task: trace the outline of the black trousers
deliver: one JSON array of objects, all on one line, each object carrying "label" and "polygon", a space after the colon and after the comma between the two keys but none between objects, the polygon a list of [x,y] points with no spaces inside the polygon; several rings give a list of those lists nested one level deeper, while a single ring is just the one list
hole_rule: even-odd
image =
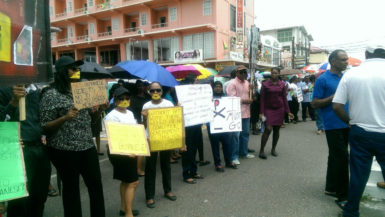
[{"label": "black trousers", "polygon": [[62,197],[65,217],[81,217],[82,215],[79,184],[79,176],[81,175],[88,189],[90,200],[91,217],[105,217],[105,211],[103,191],[98,155],[95,147],[92,148],[84,151],[65,151],[52,148],[49,148],[50,158],[62,180],[63,188],[62,193]]},{"label": "black trousers", "polygon": [[328,145],[329,149],[328,163],[327,168],[326,181],[326,185],[325,190],[331,192],[336,192],[339,199],[346,199],[349,185],[349,177],[348,166],[349,162],[348,145],[349,128],[343,128],[345,129],[325,130]]},{"label": "black trousers", "polygon": [[[196,140],[197,150],[198,148],[199,161],[204,161],[204,155],[203,142],[203,138],[202,131],[200,130],[201,131],[196,131],[196,138],[197,136]],[[196,127],[198,127],[199,126],[200,128],[201,129],[202,125],[197,125]]]},{"label": "black trousers", "polygon": [[303,102],[301,103],[302,105],[302,119],[305,120],[306,120],[306,113],[307,109],[309,110],[309,114],[312,120],[315,120],[315,116],[314,109],[311,107],[310,102]]},{"label": "black trousers", "polygon": [[259,100],[254,100],[250,106],[250,118],[251,124],[256,124],[258,122],[259,118],[260,108],[260,104]]},{"label": "black trousers", "polygon": [[296,99],[291,100],[293,101],[288,101],[290,112],[294,115],[294,119],[292,120],[297,121],[298,121],[298,114],[299,108],[299,104]]},{"label": "black trousers", "polygon": [[145,173],[145,188],[146,200],[154,199],[155,191],[156,171],[156,167],[158,155],[159,152],[160,158],[160,164],[162,175],[162,180],[164,192],[166,194],[170,192],[171,192],[171,170],[170,161],[171,151],[162,151],[158,152],[151,152],[151,155],[148,157],[146,157]]},{"label": "black trousers", "polygon": [[8,206],[7,217],[42,217],[45,203],[48,195],[48,187],[50,182],[51,170],[51,166],[47,151],[45,146],[39,141],[32,143],[24,142],[24,146],[23,150],[27,180],[27,188],[29,193],[29,197],[9,201]]},{"label": "black trousers", "polygon": [[186,141],[187,151],[182,153],[182,160],[183,174],[183,178],[186,179],[191,178],[197,174],[197,164],[195,158],[198,147],[198,143],[200,142],[202,138],[202,134],[201,125],[198,125],[194,126],[186,127],[185,130]]}]

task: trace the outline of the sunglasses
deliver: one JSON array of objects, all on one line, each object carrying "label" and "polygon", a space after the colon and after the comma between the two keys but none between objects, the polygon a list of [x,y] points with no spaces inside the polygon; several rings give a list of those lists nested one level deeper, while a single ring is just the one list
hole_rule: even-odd
[{"label": "sunglasses", "polygon": [[117,98],[119,101],[128,100],[129,102],[130,98],[128,97],[119,97]]},{"label": "sunglasses", "polygon": [[241,73],[239,74],[247,74],[247,70],[241,70],[237,72]]},{"label": "sunglasses", "polygon": [[75,66],[68,68],[71,69],[73,71],[80,71],[80,68]]},{"label": "sunglasses", "polygon": [[162,89],[150,89],[149,92],[152,93],[158,92],[158,93],[162,92]]}]

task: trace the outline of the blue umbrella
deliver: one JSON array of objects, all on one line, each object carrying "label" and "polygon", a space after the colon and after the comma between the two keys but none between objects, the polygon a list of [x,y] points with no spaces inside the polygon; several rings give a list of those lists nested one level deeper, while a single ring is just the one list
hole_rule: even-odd
[{"label": "blue umbrella", "polygon": [[117,73],[111,72],[114,76],[120,77],[133,76],[141,78],[147,80],[151,82],[158,82],[162,85],[164,86],[173,87],[179,84],[171,73],[161,66],[153,62],[147,61],[139,60],[137,61],[126,61],[118,63],[116,66],[118,66],[126,71],[125,76],[124,73],[119,72],[119,76]]}]

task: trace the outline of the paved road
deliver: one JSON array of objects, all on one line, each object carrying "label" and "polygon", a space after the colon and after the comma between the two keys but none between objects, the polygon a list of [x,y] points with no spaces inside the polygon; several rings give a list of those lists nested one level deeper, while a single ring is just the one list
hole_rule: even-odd
[{"label": "paved road", "polygon": [[[327,155],[327,148],[325,135],[315,135],[315,122],[309,122],[287,125],[281,132],[281,138],[278,146],[279,158],[268,156],[268,160],[254,159],[243,159],[238,170],[227,169],[224,173],[217,173],[212,164],[199,168],[198,172],[206,178],[193,185],[184,183],[182,179],[182,172],[180,163],[172,165],[172,178],[173,192],[178,196],[178,200],[174,202],[168,200],[163,197],[159,165],[158,170],[156,197],[156,208],[150,209],[145,206],[143,178],[140,178],[140,183],[138,187],[133,207],[141,212],[140,216],[163,217],[260,217],[303,217],[307,216],[322,217],[337,216],[341,211],[334,203],[334,198],[323,195]],[[117,216],[120,207],[119,188],[119,182],[112,179],[112,167],[105,156],[100,158],[100,162],[103,180],[107,217]],[[361,215],[369,217],[385,217],[385,202],[372,197],[366,197],[361,206]],[[46,204],[45,216],[50,217],[63,216],[61,198],[49,198]],[[83,182],[81,187],[83,211],[85,217],[89,216],[89,203],[87,191]],[[212,155],[206,132],[204,131],[205,158],[212,162]],[[260,136],[251,135],[250,148],[258,149],[260,144]],[[372,190],[379,195],[385,195],[385,190],[371,186]],[[374,185],[378,177],[372,177],[369,185]],[[268,151],[271,146],[271,141],[269,141]]]}]

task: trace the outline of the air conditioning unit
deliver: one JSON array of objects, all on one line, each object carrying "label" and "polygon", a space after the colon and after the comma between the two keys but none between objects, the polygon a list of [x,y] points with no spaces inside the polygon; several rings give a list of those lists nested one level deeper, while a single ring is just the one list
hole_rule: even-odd
[{"label": "air conditioning unit", "polygon": [[139,29],[137,32],[137,33],[142,35],[143,34],[146,32],[142,29]]}]

